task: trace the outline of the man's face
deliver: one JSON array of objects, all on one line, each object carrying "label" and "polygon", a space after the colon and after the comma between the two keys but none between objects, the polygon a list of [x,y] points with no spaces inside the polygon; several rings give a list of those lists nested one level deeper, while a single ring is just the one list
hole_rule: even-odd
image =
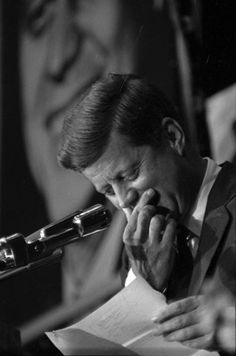
[{"label": "man's face", "polygon": [[58,166],[56,158],[60,131],[65,114],[68,109],[80,96],[83,91],[96,79],[108,72],[132,72],[134,68],[134,41],[131,26],[126,16],[123,2],[116,0],[23,0],[24,13],[20,35],[20,56],[21,88],[23,107],[23,121],[27,152],[32,172],[36,181],[46,198],[51,217],[55,219],[64,215],[67,209],[65,201],[72,205],[69,210],[77,208],[78,200],[82,202],[87,187],[75,195],[76,188],[81,182],[76,174],[66,171]]},{"label": "man's face", "polygon": [[149,188],[155,188],[158,198],[157,205],[167,208],[179,216],[183,216],[188,211],[191,201],[191,184],[188,165],[185,160],[167,141],[160,148],[154,148],[147,145],[138,147],[130,145],[125,137],[114,133],[106,150],[102,156],[93,164],[82,172],[92,183],[98,191],[105,195],[116,207],[122,209],[128,218],[142,194]]}]

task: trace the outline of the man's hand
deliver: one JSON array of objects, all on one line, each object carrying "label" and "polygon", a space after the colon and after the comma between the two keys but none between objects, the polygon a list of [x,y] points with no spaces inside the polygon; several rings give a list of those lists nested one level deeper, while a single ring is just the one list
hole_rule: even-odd
[{"label": "man's hand", "polygon": [[236,354],[236,341],[235,337],[236,333],[236,308],[234,295],[228,290],[220,288],[214,281],[209,280],[205,282],[203,287],[203,291],[206,301],[206,313],[204,313],[203,320],[208,326],[214,329],[215,335],[215,339],[219,347],[229,353]]},{"label": "man's hand", "polygon": [[207,305],[203,296],[193,296],[169,304],[160,314],[152,319],[156,326],[155,335],[162,335],[167,341],[177,341],[187,346],[198,349],[203,349],[214,350],[214,331],[210,324],[206,324],[204,321],[204,316],[206,312]]},{"label": "man's hand", "polygon": [[127,252],[134,270],[141,274],[156,290],[163,291],[165,287],[167,287],[169,277],[171,273],[176,253],[175,243],[176,235],[176,220],[169,214],[166,216],[158,213],[158,208],[150,203],[157,193],[152,189],[148,189],[142,196],[132,213],[128,214],[126,213],[128,223],[125,229],[123,238],[126,245]]}]

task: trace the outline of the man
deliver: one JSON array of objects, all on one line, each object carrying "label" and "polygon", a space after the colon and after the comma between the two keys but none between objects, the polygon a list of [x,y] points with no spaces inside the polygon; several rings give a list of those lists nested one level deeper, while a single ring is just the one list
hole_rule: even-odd
[{"label": "man", "polygon": [[[168,61],[173,61],[172,46],[172,32],[166,14],[154,7],[154,0],[88,0],[54,0],[22,0],[20,4],[21,14],[19,37],[19,62],[24,134],[27,158],[32,175],[44,199],[49,220],[57,220],[76,210],[85,208],[93,204],[98,199],[90,182],[82,177],[58,167],[56,158],[59,134],[65,113],[73,102],[77,101],[84,89],[101,76],[111,71],[131,72],[135,70],[151,77],[159,78],[169,93],[172,89],[171,78],[173,74]],[[70,302],[81,297],[81,293],[93,287],[93,268],[100,259],[99,251],[104,250],[101,242],[105,240],[100,238],[85,241],[66,247],[63,262],[62,275],[63,301]],[[160,54],[159,47],[163,49]]]},{"label": "man", "polygon": [[[84,97],[72,110],[65,120],[58,159],[62,166],[80,172],[92,182],[98,192],[102,193],[118,208],[123,210],[127,219],[123,239],[132,269],[137,274],[141,274],[155,289],[165,293],[169,301],[175,299],[154,321],[157,325],[156,334],[161,334],[171,341],[179,341],[186,345],[197,348],[215,349],[214,328],[201,321],[204,310],[204,299],[200,294],[205,280],[210,278],[223,290],[235,293],[234,282],[234,271],[236,215],[236,171],[229,163],[220,167],[211,160],[201,158],[191,145],[184,131],[179,117],[175,109],[162,92],[142,79],[133,75],[110,74],[108,77],[96,82],[87,92]],[[190,230],[185,240],[183,232],[186,227]]]}]

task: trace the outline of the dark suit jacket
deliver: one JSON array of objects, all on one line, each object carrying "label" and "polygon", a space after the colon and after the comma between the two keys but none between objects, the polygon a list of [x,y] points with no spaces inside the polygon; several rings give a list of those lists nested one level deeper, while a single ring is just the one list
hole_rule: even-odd
[{"label": "dark suit jacket", "polygon": [[220,289],[224,288],[234,294],[236,293],[235,282],[236,270],[235,272],[236,260],[236,167],[227,162],[222,167],[212,188],[209,195],[205,214],[201,233],[197,255],[193,262],[189,249],[186,245],[186,241],[184,235],[184,229],[180,229],[178,236],[178,247],[179,253],[176,257],[175,265],[170,279],[166,294],[168,300],[172,300],[181,299],[191,295],[200,294],[204,283],[208,279],[214,280]]},{"label": "dark suit jacket", "polygon": [[224,163],[210,192],[208,199],[197,255],[194,263],[193,270],[188,291],[188,295],[199,294],[204,282],[207,278],[211,278],[220,288],[224,288],[235,295],[236,293],[235,283],[236,269],[236,167],[228,163]]}]

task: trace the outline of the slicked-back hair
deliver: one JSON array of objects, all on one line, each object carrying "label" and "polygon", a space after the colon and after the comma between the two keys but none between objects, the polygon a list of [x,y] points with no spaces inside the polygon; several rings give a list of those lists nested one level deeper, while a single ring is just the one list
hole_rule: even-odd
[{"label": "slicked-back hair", "polygon": [[82,98],[68,113],[64,121],[62,132],[58,157],[59,164],[64,167],[80,172],[94,163],[102,156],[108,144],[112,132],[116,132],[128,138],[130,144],[136,146],[149,145],[155,147],[159,147],[162,142],[162,131],[161,122],[164,117],[170,117],[179,122],[179,118],[177,112],[172,104],[160,90],[143,79],[133,74],[109,74],[109,75],[95,82],[87,91]]}]

